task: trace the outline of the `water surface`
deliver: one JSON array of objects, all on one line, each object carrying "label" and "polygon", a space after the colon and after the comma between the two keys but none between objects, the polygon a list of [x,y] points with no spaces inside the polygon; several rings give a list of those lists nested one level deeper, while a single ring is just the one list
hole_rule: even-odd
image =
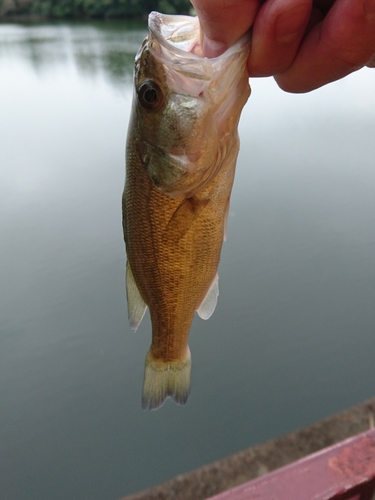
[{"label": "water surface", "polygon": [[253,93],[244,111],[240,129],[242,144],[232,199],[227,242],[224,246],[220,271],[220,295],[217,310],[209,321],[194,320],[190,343],[193,359],[192,392],[187,406],[181,408],[169,401],[157,412],[142,412],[140,405],[144,358],[150,344],[150,324],[147,316],[135,335],[128,326],[124,282],[125,259],[121,223],[121,196],[124,179],[124,145],[132,95],[131,76],[134,56],[146,31],[121,23],[98,24],[0,25],[0,284],[0,496],[2,500],[114,499],[157,483],[244,448],[301,427],[374,395],[375,269],[375,70],[365,70],[305,96],[282,93],[270,78],[252,81]]}]

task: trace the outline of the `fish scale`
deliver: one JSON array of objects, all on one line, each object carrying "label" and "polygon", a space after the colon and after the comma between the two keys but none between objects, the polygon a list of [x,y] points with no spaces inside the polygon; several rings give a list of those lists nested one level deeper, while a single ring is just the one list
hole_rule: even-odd
[{"label": "fish scale", "polygon": [[[127,141],[127,166],[123,205],[123,223],[127,257],[127,295],[130,324],[136,329],[142,319],[146,306],[150,311],[152,330],[152,344],[146,357],[142,404],[144,408],[156,409],[169,397],[181,404],[186,403],[189,394],[191,363],[188,337],[195,310],[204,319],[209,318],[215,308],[218,294],[217,274],[239,145],[237,126],[241,111],[250,93],[245,63],[248,47],[247,38],[243,39],[216,60],[209,60],[182,50],[171,43],[173,36],[161,37],[161,26],[164,35],[168,34],[165,25],[177,29],[184,22],[184,36],[197,36],[197,19],[184,16],[166,16],[152,12],[149,19],[150,33],[136,57],[133,106]],[[173,75],[175,59],[180,80],[184,57],[190,70],[179,90],[170,91],[169,84],[175,85],[177,80]],[[194,70],[195,66],[197,78],[202,79],[202,60],[212,76],[203,87],[199,84],[199,93],[195,95]],[[228,97],[216,93],[211,81],[221,81],[219,87],[225,89],[225,79],[228,72]],[[168,52],[171,58],[165,71],[165,62]],[[194,163],[187,162],[187,158],[194,158]]]}]

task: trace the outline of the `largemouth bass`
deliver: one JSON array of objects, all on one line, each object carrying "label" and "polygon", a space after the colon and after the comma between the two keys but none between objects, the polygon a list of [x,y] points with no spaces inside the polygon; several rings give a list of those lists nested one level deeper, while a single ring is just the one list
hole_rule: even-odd
[{"label": "largemouth bass", "polygon": [[138,52],[135,61],[133,106],[127,139],[126,162],[126,180],[123,198],[123,225],[127,256],[126,284],[129,320],[132,328],[136,330],[148,306],[152,324],[152,343],[146,358],[142,402],[143,408],[156,409],[169,397],[184,405],[189,395],[191,363],[188,337],[195,310],[202,319],[208,319],[214,311],[218,295],[218,268],[222,244],[225,232],[239,143],[237,128],[241,111],[250,94],[246,65],[248,50],[248,36],[244,37],[222,55],[211,59],[202,57],[199,22],[197,18],[185,16],[170,16],[152,12],[149,17],[149,32]]}]

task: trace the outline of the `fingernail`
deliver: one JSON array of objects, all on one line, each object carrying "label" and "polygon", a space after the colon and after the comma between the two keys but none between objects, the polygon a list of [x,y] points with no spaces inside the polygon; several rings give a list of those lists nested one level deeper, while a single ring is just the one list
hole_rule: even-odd
[{"label": "fingernail", "polygon": [[310,14],[310,8],[308,4],[304,4],[299,6],[295,6],[279,15],[276,21],[275,30],[275,37],[278,42],[285,43],[292,39],[304,29],[309,18]]},{"label": "fingernail", "polygon": [[215,41],[211,39],[206,36],[203,37],[202,46],[202,53],[204,57],[212,58],[217,57],[224,53],[227,48],[225,44],[222,42]]}]

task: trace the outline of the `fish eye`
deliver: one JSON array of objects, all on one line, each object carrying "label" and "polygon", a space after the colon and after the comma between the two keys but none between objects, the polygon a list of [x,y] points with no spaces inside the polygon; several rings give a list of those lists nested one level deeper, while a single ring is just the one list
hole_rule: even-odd
[{"label": "fish eye", "polygon": [[146,80],[139,86],[138,91],[138,99],[141,105],[147,109],[156,110],[160,109],[163,103],[164,99],[163,93],[158,85],[154,82],[150,80]]}]

